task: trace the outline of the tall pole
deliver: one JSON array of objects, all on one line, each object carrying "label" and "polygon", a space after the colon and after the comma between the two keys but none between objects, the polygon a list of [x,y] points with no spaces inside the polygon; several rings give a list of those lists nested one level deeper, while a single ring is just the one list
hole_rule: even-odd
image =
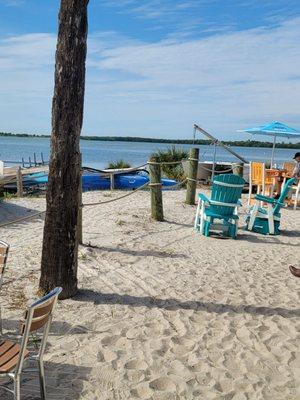
[{"label": "tall pole", "polygon": [[59,29],[56,53],[55,72],[55,83],[52,107],[52,124],[51,149],[47,195],[47,205],[44,230],[40,284],[40,288],[43,292],[47,292],[57,286],[64,288],[59,298],[69,298],[77,292],[77,274],[78,252],[77,227],[79,203],[80,167],[80,153],[79,142],[83,119],[83,113],[85,82],[85,67],[87,44],[87,12],[88,0],[61,0],[59,15]]},{"label": "tall pole", "polygon": [[276,141],[276,135],[274,135],[273,145],[272,149],[271,164],[271,168],[273,168],[274,160],[275,151]]}]

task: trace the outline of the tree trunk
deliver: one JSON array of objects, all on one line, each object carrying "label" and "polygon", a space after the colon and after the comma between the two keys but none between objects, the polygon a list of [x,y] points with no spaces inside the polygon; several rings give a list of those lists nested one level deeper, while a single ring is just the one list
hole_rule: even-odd
[{"label": "tree trunk", "polygon": [[45,220],[41,270],[40,287],[43,291],[47,292],[57,286],[63,286],[62,298],[67,298],[75,294],[77,290],[77,269],[78,247],[76,231],[79,202],[80,167],[79,163],[80,157],[79,142],[82,125],[85,82],[85,67],[87,40],[87,10],[88,0],[61,0],[59,16],[59,29],[56,53],[55,76],[55,83],[52,107],[52,122],[51,151],[47,195],[47,208]]}]

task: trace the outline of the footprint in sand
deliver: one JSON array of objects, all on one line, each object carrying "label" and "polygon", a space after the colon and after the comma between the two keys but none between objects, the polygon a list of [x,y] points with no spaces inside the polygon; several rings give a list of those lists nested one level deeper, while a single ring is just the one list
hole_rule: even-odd
[{"label": "footprint in sand", "polygon": [[103,349],[98,351],[97,358],[100,362],[111,362],[117,359],[117,354],[112,351],[111,351],[107,349]]},{"label": "footprint in sand", "polygon": [[193,350],[195,346],[195,342],[192,340],[186,338],[178,337],[174,337],[173,336],[172,341],[174,344],[174,345],[171,350],[172,352],[178,356],[180,356],[184,355]]},{"label": "footprint in sand", "polygon": [[166,377],[160,377],[150,382],[149,386],[154,390],[160,391],[175,392],[176,390],[176,386],[175,384],[170,378]]},{"label": "footprint in sand", "polygon": [[135,359],[130,361],[125,364],[125,368],[129,370],[142,370],[142,371],[147,369],[148,367],[147,363],[143,360],[137,359]]}]

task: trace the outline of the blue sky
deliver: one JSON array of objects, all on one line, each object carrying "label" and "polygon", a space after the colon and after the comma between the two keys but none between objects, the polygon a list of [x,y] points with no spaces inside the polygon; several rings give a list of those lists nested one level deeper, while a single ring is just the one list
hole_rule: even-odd
[{"label": "blue sky", "polygon": [[[293,0],[89,0],[89,34],[85,110],[83,134],[92,135],[125,135],[173,138],[191,138],[193,124],[197,123],[221,138],[240,138],[244,135],[236,130],[278,119],[300,129],[299,105],[300,101],[300,2]],[[54,60],[59,0],[0,0],[0,131],[39,133],[51,133],[51,102],[53,91]]]}]

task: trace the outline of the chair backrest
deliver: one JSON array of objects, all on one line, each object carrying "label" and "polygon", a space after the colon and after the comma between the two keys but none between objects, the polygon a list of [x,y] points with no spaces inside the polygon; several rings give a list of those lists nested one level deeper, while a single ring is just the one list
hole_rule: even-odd
[{"label": "chair backrest", "polygon": [[278,200],[279,205],[278,203],[274,208],[273,211],[274,214],[278,213],[280,209],[283,206],[280,204],[284,204],[284,202],[293,184],[295,183],[296,179],[297,178],[291,178],[287,180],[283,188],[282,188],[280,196]]},{"label": "chair backrest", "polygon": [[251,182],[249,182],[253,185],[264,185],[265,169],[265,163],[259,162],[250,162],[250,178]]},{"label": "chair backrest", "polygon": [[283,170],[285,170],[285,174],[288,176],[292,176],[295,166],[295,162],[284,162],[283,165]]},{"label": "chair backrest", "polygon": [[[214,178],[212,189],[211,198],[211,209],[218,214],[228,216],[234,214],[235,206],[240,198],[245,182],[243,178],[238,175],[232,174],[222,174]],[[218,203],[225,203],[229,205],[221,204],[219,205]]]},{"label": "chair backrest", "polygon": [[275,174],[276,170],[272,169],[265,169],[265,174],[264,183],[266,186],[271,185],[275,185],[275,179],[276,181]]},{"label": "chair backrest", "polygon": [[2,241],[0,241],[0,288],[1,288],[3,281],[3,276],[5,271],[9,249],[10,246],[6,243]]},{"label": "chair backrest", "polygon": [[44,352],[48,336],[54,308],[58,299],[59,294],[61,293],[62,289],[61,287],[57,287],[27,308],[24,319],[21,323],[22,345],[19,360],[16,369],[21,372],[27,345],[30,333],[32,333],[42,328],[43,328],[43,335],[40,346],[39,351],[39,356],[42,357]]}]

